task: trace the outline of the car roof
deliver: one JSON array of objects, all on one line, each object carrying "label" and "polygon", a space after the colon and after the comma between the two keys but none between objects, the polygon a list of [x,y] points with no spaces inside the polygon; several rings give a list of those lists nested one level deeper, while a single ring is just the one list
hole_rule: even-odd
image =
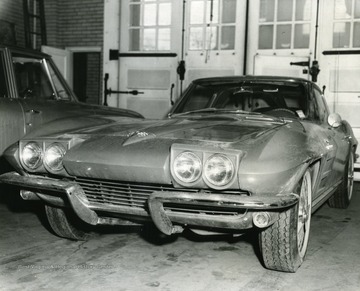
[{"label": "car roof", "polygon": [[23,53],[30,54],[38,57],[45,58],[51,58],[51,56],[47,54],[37,50],[26,48],[23,47],[10,45],[0,44],[0,49],[9,49],[9,50],[18,52]]},{"label": "car roof", "polygon": [[275,76],[255,75],[247,75],[243,76],[229,76],[213,77],[197,79],[192,82],[196,84],[218,83],[234,83],[248,81],[259,81],[274,82],[307,83],[312,83],[312,82],[303,78],[296,77],[282,76]]}]

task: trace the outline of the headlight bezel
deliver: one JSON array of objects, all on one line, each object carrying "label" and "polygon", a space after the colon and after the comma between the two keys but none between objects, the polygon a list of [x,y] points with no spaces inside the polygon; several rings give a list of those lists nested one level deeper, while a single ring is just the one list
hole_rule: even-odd
[{"label": "headlight bezel", "polygon": [[[233,161],[225,154],[221,153],[214,153],[207,158],[204,163],[203,175],[205,182],[209,187],[216,188],[221,188],[229,184],[234,178],[235,173],[235,169]],[[210,162],[214,162],[215,159],[221,160],[221,158],[224,162],[225,163],[229,163],[224,167],[230,167],[230,169],[226,169],[227,171],[225,179],[224,178],[222,182],[216,182],[209,177],[211,175],[208,175],[209,173],[207,169],[210,163]],[[218,161],[218,163],[220,162],[222,161]],[[229,172],[231,172],[230,176]]]},{"label": "headlight bezel", "polygon": [[[173,167],[173,172],[177,180],[181,181],[182,183],[191,184],[192,184],[199,180],[202,175],[202,171],[203,167],[201,159],[198,155],[191,151],[183,151],[176,156],[173,162],[172,169]],[[177,171],[176,166],[177,162],[181,162],[180,159],[186,160],[184,159],[186,159],[194,161],[193,166],[195,169],[193,175],[192,173],[190,178],[185,178],[180,175],[178,169]]]},{"label": "headlight bezel", "polygon": [[[61,169],[53,169],[45,164],[45,153],[48,148],[55,144],[59,145],[65,149],[64,156],[68,150],[74,145],[74,140],[68,139],[46,138],[48,139],[26,139],[20,140],[19,145],[19,162],[21,166],[26,172],[32,173],[47,174],[45,173],[56,174],[67,175],[66,171],[63,166]],[[24,155],[23,151],[26,146],[32,143],[37,144],[41,148],[42,154],[41,162],[36,168],[32,168],[28,166],[24,161]]]},{"label": "headlight bezel", "polygon": [[[43,144],[39,142],[35,141],[29,141],[25,143],[24,143],[20,151],[20,159],[21,163],[24,168],[25,169],[30,172],[34,172],[38,170],[43,164],[43,157],[44,153]],[[30,166],[28,162],[26,161],[30,158],[26,158],[27,155],[24,151],[30,147],[37,148],[36,150],[38,153],[39,158],[38,159],[34,166]]]},{"label": "headlight bezel", "polygon": [[[195,145],[173,144],[171,148],[170,163],[170,170],[173,181],[175,187],[190,187],[195,188],[204,189],[208,188],[216,190],[233,189],[237,189],[240,187],[238,179],[238,171],[241,158],[245,154],[240,150],[228,149],[224,149],[211,147],[207,147]],[[202,164],[201,177],[195,181],[189,183],[182,181],[175,176],[174,169],[174,162],[176,157],[183,152],[191,152],[200,158]],[[227,183],[219,185],[214,184],[206,178],[204,174],[206,161],[214,155],[224,156],[230,161],[233,166],[233,174]]]},{"label": "headlight bezel", "polygon": [[[49,144],[48,144],[45,149],[43,158],[43,162],[45,169],[49,171],[51,173],[57,173],[63,171],[64,169],[63,163],[62,163],[64,155],[65,155],[67,150],[65,146],[62,143],[58,142],[54,142]],[[53,167],[47,160],[47,159],[51,153],[48,152],[53,149],[60,149],[60,161],[57,167]]]}]

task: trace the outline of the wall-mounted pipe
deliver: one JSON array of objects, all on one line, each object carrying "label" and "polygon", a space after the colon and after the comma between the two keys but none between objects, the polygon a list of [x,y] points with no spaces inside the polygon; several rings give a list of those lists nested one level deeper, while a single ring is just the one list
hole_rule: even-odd
[{"label": "wall-mounted pipe", "polygon": [[247,73],[247,59],[248,41],[248,36],[249,18],[249,0],[246,0],[246,7],[245,24],[245,29],[244,46],[244,52],[243,75],[246,75]]}]

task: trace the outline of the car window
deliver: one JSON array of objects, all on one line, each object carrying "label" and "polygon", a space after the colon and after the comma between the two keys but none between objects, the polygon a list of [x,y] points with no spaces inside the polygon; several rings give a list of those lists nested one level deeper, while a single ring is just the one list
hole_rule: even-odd
[{"label": "car window", "polygon": [[215,87],[217,86],[210,86],[196,85],[198,86],[194,86],[188,92],[186,100],[186,102],[183,102],[180,108],[181,112],[185,112],[190,111],[202,109],[207,107],[215,93],[219,89]]},{"label": "car window", "polygon": [[223,83],[215,84],[211,83],[201,84],[193,84],[193,88],[184,96],[184,100],[173,113],[180,113],[207,108],[214,108],[232,110],[240,110],[254,112],[259,112],[269,114],[277,113],[281,111],[291,113],[303,118],[307,115],[307,95],[305,87],[302,83],[281,82],[276,83],[272,82],[253,82],[231,83]]},{"label": "car window", "polygon": [[50,63],[48,63],[48,67],[50,75],[54,85],[58,99],[64,100],[68,100],[71,99],[70,96],[69,92],[66,90],[63,84],[59,78],[59,76],[54,69],[52,64]]},{"label": "car window", "polygon": [[20,98],[32,99],[40,101],[41,100],[53,100],[57,99],[66,100],[70,100],[70,95],[64,86],[63,86],[50,63],[43,59],[25,56],[18,54],[13,54],[12,58],[15,74],[17,89]]},{"label": "car window", "polygon": [[317,105],[319,118],[321,122],[324,122],[326,120],[328,113],[327,106],[325,102],[324,101],[322,93],[318,89],[314,88],[314,94]]},{"label": "car window", "polygon": [[2,52],[0,54],[0,98],[7,97],[9,96],[6,81],[5,69],[4,62]]}]

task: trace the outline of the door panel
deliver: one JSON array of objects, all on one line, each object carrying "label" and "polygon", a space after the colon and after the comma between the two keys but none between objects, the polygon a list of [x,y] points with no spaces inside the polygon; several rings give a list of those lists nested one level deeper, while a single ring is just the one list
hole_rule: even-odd
[{"label": "door panel", "polygon": [[193,80],[197,78],[219,76],[242,75],[244,70],[245,32],[244,28],[246,19],[246,0],[238,0],[208,1],[204,0],[202,1],[189,1],[186,10],[187,15],[186,28],[185,57],[187,65],[187,75],[185,81],[185,87]]},{"label": "door panel", "polygon": [[309,79],[308,66],[302,64],[309,64],[310,58],[308,57],[284,56],[274,56],[256,55],[254,59],[254,74],[259,75],[289,76],[295,77],[299,77]]},{"label": "door panel", "polygon": [[124,91],[126,92],[135,90],[139,91],[139,95],[125,94],[119,94],[120,98],[119,107],[130,109],[138,112],[148,118],[160,118],[164,117],[170,108],[171,104],[171,94],[174,94],[174,88],[177,84],[177,75],[176,71],[178,57],[156,57],[156,56],[141,58],[134,56],[132,57],[120,57],[120,91]]},{"label": "door panel", "polygon": [[251,74],[274,75],[300,77],[310,80],[309,73],[309,68],[312,61],[316,59],[316,25],[317,5],[316,1],[308,0],[288,1],[260,0],[249,1],[249,12],[252,17],[249,18],[249,37],[247,65],[247,72]]},{"label": "door panel", "polygon": [[[183,1],[158,0],[144,1],[146,0],[134,1],[125,0],[121,2],[121,23],[119,65],[119,82],[118,91],[125,92],[119,94],[118,106],[136,111],[148,118],[163,118],[169,110],[171,105],[171,94],[176,92],[178,86],[177,69],[181,54],[181,25],[182,17]],[[141,94],[135,95],[125,93],[136,89]]]},{"label": "door panel", "polygon": [[25,123],[24,118],[23,111],[20,105],[17,100],[6,98],[0,98],[0,125],[1,129],[0,148],[0,157],[3,152],[7,147],[21,138],[25,133]]},{"label": "door panel", "polygon": [[23,110],[25,121],[25,133],[28,133],[45,123],[56,119],[79,115],[83,110],[80,104],[76,100],[69,90],[65,82],[52,62],[48,59],[44,59],[40,56],[36,56],[22,52],[13,51],[11,55],[11,68],[14,72],[15,95],[14,97]]},{"label": "door panel", "polygon": [[[25,122],[24,117],[23,110],[21,106],[17,100],[12,95],[14,91],[11,85],[12,75],[9,69],[11,65],[8,58],[9,54],[6,50],[1,49],[0,52],[0,156],[2,155],[4,150],[13,143],[20,139],[25,133]],[[0,167],[0,173],[2,170],[2,161]]]},{"label": "door panel", "polygon": [[[359,10],[359,0],[353,0],[341,1],[335,0],[321,0],[320,2],[319,33],[319,51],[321,52],[319,62],[321,70],[318,81],[319,85],[326,86],[325,95],[331,111],[339,113],[341,117],[349,122],[353,129],[355,137],[360,141],[360,81],[360,58],[359,49],[360,47],[358,30],[360,17]],[[356,168],[360,168],[360,164],[356,163]],[[360,154],[359,146],[356,154]]]}]

